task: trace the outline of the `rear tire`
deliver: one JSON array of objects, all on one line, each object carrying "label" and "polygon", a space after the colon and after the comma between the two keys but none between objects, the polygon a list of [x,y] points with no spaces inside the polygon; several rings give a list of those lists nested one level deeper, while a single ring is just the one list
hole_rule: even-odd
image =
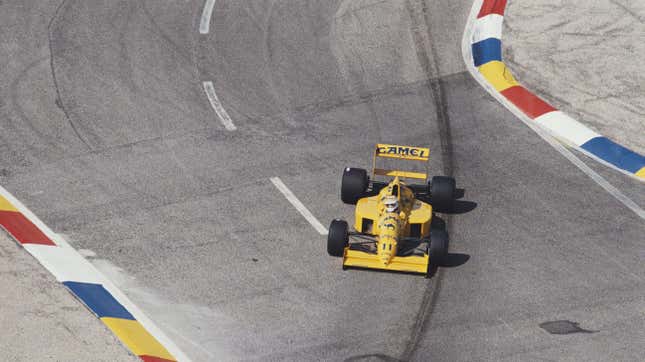
[{"label": "rear tire", "polygon": [[355,205],[361,197],[363,197],[369,185],[369,178],[365,169],[355,168],[345,168],[342,179],[341,190],[341,200],[347,204]]},{"label": "rear tire", "polygon": [[349,245],[348,223],[343,220],[336,219],[332,221],[329,228],[327,244],[327,249],[329,256],[340,257],[344,256],[344,249]]},{"label": "rear tire", "polygon": [[456,182],[454,178],[445,176],[433,176],[430,186],[431,204],[434,210],[438,212],[448,212],[452,209],[454,202],[454,198],[456,187]]},{"label": "rear tire", "polygon": [[435,269],[443,264],[447,253],[449,239],[447,231],[441,230],[431,230],[430,241],[428,248],[428,252],[430,260],[428,269]]}]

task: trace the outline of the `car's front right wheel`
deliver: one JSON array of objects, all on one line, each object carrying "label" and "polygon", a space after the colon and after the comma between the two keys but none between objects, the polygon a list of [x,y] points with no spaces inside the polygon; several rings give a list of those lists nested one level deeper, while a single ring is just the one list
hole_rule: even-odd
[{"label": "car's front right wheel", "polygon": [[428,270],[436,269],[443,264],[447,254],[448,246],[448,233],[444,230],[440,230],[436,229],[431,231],[430,242],[428,246],[429,264]]}]

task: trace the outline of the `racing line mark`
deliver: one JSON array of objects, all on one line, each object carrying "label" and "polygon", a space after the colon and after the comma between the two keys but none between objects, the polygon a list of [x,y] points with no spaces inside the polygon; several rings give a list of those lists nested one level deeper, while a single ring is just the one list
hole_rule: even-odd
[{"label": "racing line mark", "polygon": [[300,213],[321,235],[327,235],[328,231],[302,203],[297,198],[278,177],[271,177],[270,180],[274,185]]},{"label": "racing line mark", "polygon": [[204,81],[203,84],[204,89],[211,105],[221,122],[228,131],[233,131],[237,129],[232,120],[224,108],[216,95],[213,83],[210,81]]}]

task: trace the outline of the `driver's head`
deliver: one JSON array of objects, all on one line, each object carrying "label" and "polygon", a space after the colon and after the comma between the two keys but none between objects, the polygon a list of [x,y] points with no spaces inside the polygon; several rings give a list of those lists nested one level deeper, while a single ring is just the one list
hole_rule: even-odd
[{"label": "driver's head", "polygon": [[398,209],[398,201],[396,197],[394,196],[386,196],[383,202],[385,207],[386,212],[396,212]]}]

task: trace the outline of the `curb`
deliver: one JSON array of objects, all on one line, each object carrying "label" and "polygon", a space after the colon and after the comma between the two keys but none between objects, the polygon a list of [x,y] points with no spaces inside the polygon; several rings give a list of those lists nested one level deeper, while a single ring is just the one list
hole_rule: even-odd
[{"label": "curb", "polygon": [[525,122],[537,125],[549,132],[561,142],[606,165],[641,181],[645,181],[645,157],[597,133],[549,104],[519,84],[502,60],[502,42],[503,16],[508,0],[475,0],[467,23],[462,42],[462,51],[465,63],[472,76],[492,95],[507,108]]},{"label": "curb", "polygon": [[0,226],[5,230],[28,252],[109,328],[131,352],[147,362],[185,361],[189,360],[152,321],[147,318],[129,299],[88,261],[58,235],[49,228],[6,190],[0,186]]}]

